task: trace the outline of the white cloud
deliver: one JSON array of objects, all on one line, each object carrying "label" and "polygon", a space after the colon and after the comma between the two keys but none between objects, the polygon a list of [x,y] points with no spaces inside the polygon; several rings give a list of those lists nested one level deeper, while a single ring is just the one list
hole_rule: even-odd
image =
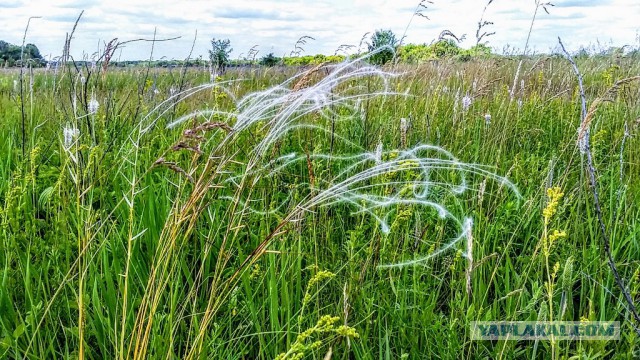
[{"label": "white cloud", "polygon": [[[306,53],[332,53],[342,44],[358,45],[363,34],[378,29],[392,29],[399,37],[406,32],[405,43],[428,43],[437,38],[442,30],[447,29],[458,35],[467,34],[464,46],[474,45],[476,26],[486,2],[478,0],[434,0],[424,12],[431,20],[411,15],[418,4],[418,0],[321,0],[313,1],[291,0],[264,0],[258,1],[238,0],[222,5],[218,2],[203,0],[177,1],[173,0],[107,1],[66,0],[53,2],[46,0],[4,0],[0,6],[0,21],[3,25],[2,40],[20,44],[29,16],[43,16],[32,21],[26,41],[37,44],[43,54],[60,55],[65,38],[81,10],[85,10],[72,43],[72,54],[77,58],[94,53],[105,42],[117,37],[121,41],[139,38],[152,38],[155,30],[157,38],[183,36],[179,40],[157,44],[153,57],[183,58],[188,55],[196,30],[198,34],[194,55],[206,55],[211,37],[231,39],[235,57],[258,44],[261,56],[271,51],[279,55],[289,53],[300,36],[307,35],[316,38],[305,46]],[[572,49],[598,42],[620,46],[627,44],[638,46],[637,32],[640,28],[636,20],[640,15],[640,3],[636,0],[584,1],[568,0],[557,0],[548,15],[540,8],[530,39],[530,47],[539,51],[547,51],[557,45],[557,35]],[[520,49],[524,47],[535,8],[534,1],[494,1],[488,8],[484,19],[495,23],[490,29],[497,34],[488,39],[491,46],[500,49],[507,44]],[[122,50],[122,59],[147,59],[151,49],[151,43],[135,43]]]}]

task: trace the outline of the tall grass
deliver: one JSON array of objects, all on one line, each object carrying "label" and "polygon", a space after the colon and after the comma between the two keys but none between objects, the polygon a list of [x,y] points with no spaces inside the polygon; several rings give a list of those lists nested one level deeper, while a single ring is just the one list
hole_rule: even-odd
[{"label": "tall grass", "polygon": [[[182,80],[169,70],[111,70],[102,78],[88,68],[33,71],[33,97],[25,156],[20,152],[21,116],[13,84],[17,72],[4,70],[0,79],[0,172],[2,285],[0,289],[0,353],[9,358],[277,358],[297,355],[339,358],[505,357],[570,357],[633,356],[638,340],[599,246],[598,229],[576,141],[580,115],[579,97],[569,64],[558,58],[539,58],[516,63],[503,58],[378,69],[358,61],[306,70],[253,68],[229,71],[211,84],[208,71],[187,70]],[[618,269],[635,297],[638,289],[638,163],[637,145],[634,123],[639,114],[637,85],[629,85],[611,103],[600,106],[592,124],[593,153],[603,193],[601,200]],[[551,317],[556,320],[622,320],[623,340],[616,342],[472,342],[467,338],[470,320],[533,320]],[[580,59],[587,97],[593,99],[619,79],[639,73],[634,59]],[[552,217],[544,218],[548,187],[564,192]],[[519,66],[519,83],[511,101],[511,83]],[[78,129],[66,145],[63,128]],[[568,235],[548,242],[554,228]],[[465,94],[473,100],[466,110],[461,103]],[[99,104],[95,114],[89,106],[93,95]],[[172,92],[183,80],[185,91]]]}]

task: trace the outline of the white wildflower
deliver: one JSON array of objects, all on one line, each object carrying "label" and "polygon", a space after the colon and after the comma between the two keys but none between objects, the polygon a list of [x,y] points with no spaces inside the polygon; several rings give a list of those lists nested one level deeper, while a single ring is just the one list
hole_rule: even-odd
[{"label": "white wildflower", "polygon": [[63,130],[64,146],[66,149],[70,148],[73,143],[75,138],[79,137],[79,129],[66,125]]},{"label": "white wildflower", "polygon": [[489,125],[491,121],[492,117],[490,114],[486,113],[484,116],[486,126],[487,125]]},{"label": "white wildflower", "polygon": [[169,90],[169,92],[170,96],[174,96],[177,92],[178,91],[177,88],[172,86]]},{"label": "white wildflower", "polygon": [[97,100],[92,96],[91,100],[89,102],[88,106],[88,110],[90,114],[94,114],[97,113],[99,106],[99,104]]},{"label": "white wildflower", "polygon": [[473,101],[473,100],[470,96],[466,95],[462,98],[462,103],[463,111],[467,111],[471,105]]}]

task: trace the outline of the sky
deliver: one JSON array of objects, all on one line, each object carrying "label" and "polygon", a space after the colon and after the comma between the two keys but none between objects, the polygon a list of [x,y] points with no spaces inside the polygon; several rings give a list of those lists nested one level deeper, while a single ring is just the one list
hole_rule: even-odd
[{"label": "sky", "polygon": [[[131,0],[127,1],[87,0],[0,0],[0,39],[20,45],[29,17],[40,17],[31,19],[25,42],[36,44],[45,58],[61,56],[66,34],[70,32],[78,15],[84,10],[71,44],[71,54],[78,60],[94,56],[113,38],[123,41],[138,39],[157,39],[181,37],[175,40],[155,43],[152,58],[157,59],[185,59],[193,46],[192,58],[206,57],[212,38],[231,40],[233,58],[245,58],[252,47],[259,51],[257,58],[273,52],[276,56],[289,55],[300,37],[311,36],[303,46],[304,54],[334,54],[341,45],[359,46],[364,35],[379,29],[391,29],[399,38],[405,35],[404,43],[431,43],[445,29],[459,36],[466,34],[466,39],[461,45],[466,48],[474,45],[477,25],[488,1],[482,0],[440,0],[424,1],[423,16],[413,16],[420,0],[238,0],[230,1],[208,0]],[[533,27],[529,44],[530,51],[549,52],[557,48],[557,37],[561,37],[566,47],[571,50],[587,47],[603,48],[628,45],[640,48],[640,0],[550,0],[556,6],[548,7],[549,15],[540,7]],[[505,48],[523,51],[536,7],[536,0],[494,0],[486,9],[484,20],[494,22],[487,30],[497,33],[486,39],[489,46],[501,53]],[[148,59],[151,55],[152,42],[132,42],[113,55],[120,60]]]}]

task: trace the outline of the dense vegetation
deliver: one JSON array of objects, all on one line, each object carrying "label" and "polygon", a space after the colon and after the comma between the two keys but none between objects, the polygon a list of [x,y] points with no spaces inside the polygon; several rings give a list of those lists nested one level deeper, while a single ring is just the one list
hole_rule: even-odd
[{"label": "dense vegetation", "polygon": [[13,45],[0,39],[0,65],[7,66],[13,66],[20,65],[21,58],[25,63],[34,66],[40,66],[44,64],[44,61],[36,45],[32,44],[26,44],[23,51],[21,46]]},{"label": "dense vegetation", "polygon": [[[277,56],[273,53],[269,53],[257,58],[257,50],[251,51],[248,55],[238,59],[232,59],[230,55],[232,50],[229,39],[215,39],[211,39],[211,47],[208,60],[202,58],[179,60],[168,60],[164,59],[151,61],[145,60],[110,61],[110,66],[115,67],[145,66],[152,65],[156,67],[175,67],[182,66],[199,67],[212,66],[220,71],[230,66],[235,67],[258,65],[269,66],[283,65],[288,66],[298,66],[317,65],[325,63],[339,63],[346,59],[345,54],[323,55],[325,54],[307,55],[302,54],[302,48],[288,56]],[[487,46],[482,44],[466,49],[459,46],[457,42],[452,39],[441,39],[430,44],[412,44],[400,45],[392,32],[388,30],[375,32],[368,46],[368,52],[373,52],[377,49],[386,46],[385,50],[371,56],[369,62],[380,65],[384,64],[395,58],[397,63],[418,64],[437,59],[450,58],[463,61],[467,61],[473,58],[484,57],[492,54],[491,49]],[[0,59],[8,66],[19,66],[21,51],[21,47],[0,41]],[[41,66],[46,64],[37,47],[28,43],[25,47],[24,59],[31,59],[31,66]],[[76,64],[80,66],[97,62],[77,59]],[[361,53],[354,56],[367,56],[363,48]],[[347,49],[343,49],[346,53],[352,46]]]},{"label": "dense vegetation", "polygon": [[[638,354],[638,333],[606,262],[583,157],[576,144],[580,115],[579,90],[569,62],[559,57],[526,58],[518,73],[518,62],[507,58],[446,59],[421,65],[396,65],[385,68],[393,76],[357,63],[341,71],[329,66],[295,78],[296,68],[231,68],[212,82],[207,68],[179,69],[142,68],[106,70],[68,66],[26,72],[21,95],[18,70],[1,70],[0,81],[0,358],[153,358],[282,359],[304,354],[317,358],[570,358],[632,357]],[[640,292],[640,160],[638,128],[640,109],[638,83],[631,82],[598,108],[590,128],[602,206],[618,269],[636,303]],[[572,342],[470,341],[468,324],[475,320],[540,320],[621,320],[622,340]],[[623,56],[578,59],[590,103],[620,79],[640,74],[637,60]],[[348,189],[340,185],[345,179],[387,164],[388,169]],[[398,56],[416,60],[430,57],[428,48],[405,46]],[[439,203],[465,224],[462,229],[421,200]],[[419,144],[437,145],[460,159],[455,167],[440,149],[419,150]],[[416,183],[430,186],[426,198],[415,197]],[[335,86],[325,86],[335,73],[349,75]],[[447,43],[434,47],[450,53]]]}]

